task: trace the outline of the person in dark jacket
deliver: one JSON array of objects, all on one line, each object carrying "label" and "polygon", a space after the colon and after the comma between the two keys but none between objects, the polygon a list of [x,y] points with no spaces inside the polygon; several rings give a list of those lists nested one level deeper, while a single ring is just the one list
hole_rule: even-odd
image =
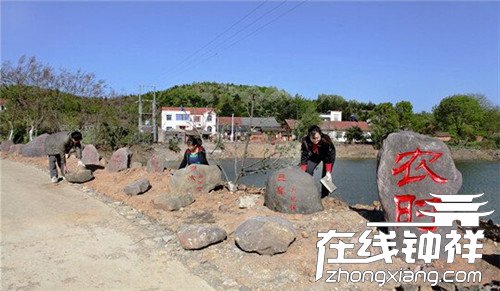
[{"label": "person in dark jacket", "polygon": [[[321,161],[323,164],[322,178],[326,176],[331,181],[331,174],[335,160],[336,152],[335,147],[329,136],[322,133],[321,129],[315,125],[308,128],[308,134],[302,139],[301,152],[301,169],[311,175],[313,175],[315,169]],[[327,197],[329,193],[328,189],[322,185],[322,198]]]},{"label": "person in dark jacket", "polygon": [[189,136],[187,143],[187,149],[184,154],[184,157],[179,167],[181,169],[189,165],[194,164],[201,164],[208,165],[208,162],[206,158],[206,151],[202,146],[202,142],[201,138],[193,136]]},{"label": "person in dark jacket", "polygon": [[[66,163],[66,155],[73,151],[74,151],[77,158],[81,159],[82,155],[82,151],[80,142],[82,139],[82,134],[77,131],[71,133],[66,131],[50,134],[45,141],[45,151],[49,158],[49,166],[51,181],[56,184],[59,181],[57,167],[58,165],[62,177],[64,178],[67,172]],[[83,165],[82,161],[78,161],[79,166]]]}]

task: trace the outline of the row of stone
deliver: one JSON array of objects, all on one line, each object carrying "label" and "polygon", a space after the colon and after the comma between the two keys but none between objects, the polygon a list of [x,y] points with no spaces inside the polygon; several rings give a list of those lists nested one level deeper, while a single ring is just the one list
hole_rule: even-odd
[{"label": "row of stone", "polygon": [[[295,241],[297,232],[292,223],[285,219],[280,217],[255,217],[247,220],[235,229],[235,242],[238,247],[246,252],[255,252],[261,255],[272,255],[286,252],[291,243]],[[196,225],[185,225],[181,226],[177,234],[180,243],[183,248],[189,250],[197,250],[221,242],[227,238],[227,232],[218,226],[202,224]]]}]

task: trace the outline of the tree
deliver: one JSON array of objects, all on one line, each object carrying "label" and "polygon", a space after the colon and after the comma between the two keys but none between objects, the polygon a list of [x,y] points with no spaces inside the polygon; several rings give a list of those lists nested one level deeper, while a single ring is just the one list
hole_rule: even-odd
[{"label": "tree", "polygon": [[407,130],[411,129],[412,125],[413,111],[413,107],[410,101],[401,101],[397,103],[396,102],[395,109],[398,115],[399,127],[399,128],[403,130]]},{"label": "tree", "polygon": [[[69,123],[74,127],[82,125],[85,120],[80,113],[82,107],[77,97],[102,97],[106,86],[103,80],[96,80],[94,74],[84,72],[79,69],[75,74],[61,68],[58,73],[51,66],[41,63],[34,57],[22,56],[14,66],[9,62],[3,62],[1,69],[1,87],[2,95],[11,109],[2,114],[1,118],[9,123],[9,138],[15,130],[23,127],[28,134],[30,141],[40,129],[44,131],[53,131],[60,130],[62,125]],[[72,111],[68,115],[67,111]]]},{"label": "tree", "polygon": [[391,133],[397,131],[399,127],[398,115],[395,109],[391,103],[381,103],[375,107],[374,111],[373,111],[371,120],[373,132],[372,137],[373,142],[374,140],[374,148],[380,148],[384,139]]},{"label": "tree", "polygon": [[425,112],[418,113],[413,115],[412,120],[411,129],[416,132],[423,134],[431,135],[435,133],[436,129],[434,117],[433,113],[429,113],[424,111]]},{"label": "tree", "polygon": [[316,104],[318,112],[326,113],[327,112],[331,110],[342,111],[344,111],[348,104],[348,103],[343,97],[338,95],[334,95],[320,94],[317,99]]},{"label": "tree", "polygon": [[477,98],[472,95],[454,95],[442,99],[439,105],[433,109],[434,116],[440,129],[447,131],[452,134],[456,135],[461,140],[468,141],[473,140],[480,131],[485,117],[485,109],[481,107],[481,105]]},{"label": "tree", "polygon": [[296,132],[296,136],[302,136],[306,134],[309,127],[313,125],[318,125],[321,123],[321,119],[318,114],[314,105],[315,104],[309,104],[311,105],[307,106],[300,116],[298,123]]},{"label": "tree", "polygon": [[352,127],[351,127],[346,130],[346,138],[349,144],[352,144],[353,141],[360,141],[364,140],[364,137],[363,132],[360,127],[356,126]]}]

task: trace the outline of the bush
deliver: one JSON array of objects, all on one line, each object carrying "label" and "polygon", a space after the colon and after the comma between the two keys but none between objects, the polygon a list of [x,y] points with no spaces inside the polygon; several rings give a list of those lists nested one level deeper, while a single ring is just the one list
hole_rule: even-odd
[{"label": "bush", "polygon": [[179,153],[181,150],[179,146],[179,141],[176,139],[170,139],[169,142],[168,146],[169,150],[176,152],[174,153]]}]

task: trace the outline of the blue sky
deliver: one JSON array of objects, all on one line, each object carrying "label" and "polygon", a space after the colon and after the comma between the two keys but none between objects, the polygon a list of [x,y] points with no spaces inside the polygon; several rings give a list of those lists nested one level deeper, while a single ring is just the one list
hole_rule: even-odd
[{"label": "blue sky", "polygon": [[166,89],[174,85],[205,81],[272,86],[313,99],[319,94],[336,94],[361,101],[383,102],[412,101],[415,111],[430,110],[444,97],[460,93],[475,93],[484,94],[497,105],[499,104],[499,74],[500,2],[414,2],[342,1],[338,2],[296,1],[238,2],[234,1],[216,2],[146,2],[9,2],[1,1],[1,61],[16,61],[21,55],[36,56],[39,60],[52,66],[75,70],[79,68],[94,73],[119,93],[137,93],[140,84],[155,85],[159,89]]}]

